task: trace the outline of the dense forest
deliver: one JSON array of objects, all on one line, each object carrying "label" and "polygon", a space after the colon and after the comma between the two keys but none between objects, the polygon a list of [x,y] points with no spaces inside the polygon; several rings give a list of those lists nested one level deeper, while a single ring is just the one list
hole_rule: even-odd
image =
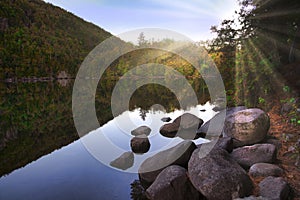
[{"label": "dense forest", "polygon": [[68,74],[75,75],[81,63],[87,54],[98,44],[105,39],[112,35],[108,32],[60,8],[44,2],[40,0],[0,0],[0,7],[0,79],[18,78],[25,77],[56,77],[60,71],[66,71]]}]

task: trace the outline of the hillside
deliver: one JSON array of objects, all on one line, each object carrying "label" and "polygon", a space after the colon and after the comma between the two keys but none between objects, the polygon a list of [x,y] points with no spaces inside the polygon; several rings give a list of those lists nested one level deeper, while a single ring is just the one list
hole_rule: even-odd
[{"label": "hillside", "polygon": [[111,36],[108,32],[60,8],[44,2],[40,0],[0,0],[0,79],[27,77],[56,77],[59,72],[63,70],[74,76],[76,73],[82,61],[91,50],[103,40]]}]

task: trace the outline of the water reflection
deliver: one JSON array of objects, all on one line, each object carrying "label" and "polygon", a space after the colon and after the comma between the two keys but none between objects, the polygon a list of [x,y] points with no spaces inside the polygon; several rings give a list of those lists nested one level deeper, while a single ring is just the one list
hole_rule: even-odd
[{"label": "water reflection", "polygon": [[[61,85],[57,82],[0,83],[0,192],[0,199],[71,199],[92,197],[89,199],[123,199],[129,199],[130,184],[137,178],[137,174],[123,173],[123,171],[136,171],[139,165],[145,158],[182,141],[180,138],[170,139],[163,137],[159,134],[159,129],[163,123],[162,118],[167,117],[174,119],[183,113],[183,110],[176,110],[179,106],[178,102],[173,93],[162,86],[153,84],[143,86],[136,90],[130,99],[129,110],[123,110],[114,120],[111,111],[111,94],[113,87],[118,80],[104,79],[100,81],[97,91],[95,101],[98,120],[101,127],[92,128],[87,126],[87,135],[80,141],[74,125],[72,113],[72,80],[66,85]],[[112,163],[126,152],[131,152],[130,142],[132,138],[131,131],[142,125],[147,125],[151,127],[152,131],[148,137],[151,144],[148,152],[144,154],[134,154],[132,160],[132,153],[124,154],[127,160],[125,166],[121,166],[118,162]],[[210,104],[203,106],[192,105],[184,111],[193,113],[206,121],[214,115]],[[99,162],[90,155],[83,146],[86,141],[96,149],[100,146],[105,151],[95,153],[100,155],[105,154],[104,159],[105,165]],[[199,86],[203,84],[200,79],[190,80],[192,87],[198,86],[196,90],[200,103],[205,103],[208,99],[207,91],[203,93]],[[107,149],[111,145],[115,146],[117,150],[108,154]],[[207,112],[198,113],[202,109],[206,108]],[[130,126],[126,123],[128,119],[132,122]],[[178,84],[178,80],[174,80],[174,84]],[[111,162],[115,169],[111,169]]]},{"label": "water reflection", "polygon": [[[0,199],[69,199],[113,199],[118,200],[134,198],[132,199],[139,199],[143,198],[143,191],[138,184],[138,177],[136,173],[123,173],[123,171],[131,172],[138,169],[139,165],[144,159],[183,141],[179,138],[171,139],[163,137],[159,133],[159,125],[166,123],[160,120],[162,116],[168,116],[174,119],[179,116],[184,112],[196,114],[201,108],[211,112],[206,113],[199,116],[205,121],[209,120],[215,113],[212,109],[212,105],[208,103],[203,106],[199,105],[186,111],[182,110],[176,110],[167,114],[160,111],[149,110],[144,121],[139,115],[140,108],[131,111],[127,111],[118,117],[130,116],[130,119],[134,121],[134,126],[127,129],[132,130],[137,127],[144,125],[150,126],[152,130],[149,136],[151,143],[150,151],[142,155],[140,154],[133,154],[129,144],[132,137],[131,132],[125,132],[117,126],[116,119],[110,121],[98,129],[83,137],[83,139],[90,142],[99,150],[98,146],[106,156],[105,164],[99,162],[90,155],[85,148],[82,141],[78,140],[66,146],[31,163],[25,167],[21,168],[6,176],[0,178]],[[108,143],[103,142],[103,136],[112,144],[119,148],[119,152],[106,151]],[[195,143],[205,141],[199,138]],[[160,124],[153,123],[157,119]],[[121,170],[117,172],[115,169]],[[114,170],[111,166],[115,167]]]},{"label": "water reflection", "polygon": [[[130,144],[131,141],[134,136],[130,132],[139,126],[149,126],[152,131],[148,137],[151,145],[149,151],[143,154],[134,154],[134,163],[132,167],[124,169],[126,167],[115,167],[128,172],[137,172],[140,165],[145,159],[163,150],[168,149],[185,140],[179,137],[173,138],[166,138],[159,133],[159,130],[162,125],[166,123],[161,120],[164,117],[169,117],[174,119],[185,113],[190,113],[198,116],[206,122],[216,114],[212,109],[213,105],[207,103],[204,105],[200,105],[192,107],[188,110],[175,110],[174,112],[166,113],[159,111],[149,110],[148,113],[144,119],[140,117],[140,110],[139,108],[132,111],[127,111],[112,120],[103,126],[82,138],[83,144],[87,146],[89,151],[93,154],[95,158],[108,165],[116,159],[120,158],[121,162],[125,162],[124,166],[129,166],[132,160],[128,155],[124,157],[124,152],[131,152],[132,150]],[[202,138],[193,141],[197,144],[207,142],[207,140]],[[206,108],[206,112],[200,112],[200,110]],[[125,163],[126,159],[128,159],[128,163]],[[132,123],[128,123],[129,119]]]}]

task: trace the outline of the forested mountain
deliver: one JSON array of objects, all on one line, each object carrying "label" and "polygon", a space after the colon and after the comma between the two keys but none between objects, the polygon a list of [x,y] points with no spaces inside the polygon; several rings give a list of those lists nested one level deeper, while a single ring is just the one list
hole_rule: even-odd
[{"label": "forested mountain", "polygon": [[78,17],[60,8],[44,2],[41,0],[0,0],[0,79],[27,77],[56,77],[58,72],[63,70],[74,77],[82,61],[91,50],[103,40],[111,36],[111,34],[91,23],[89,23]]}]

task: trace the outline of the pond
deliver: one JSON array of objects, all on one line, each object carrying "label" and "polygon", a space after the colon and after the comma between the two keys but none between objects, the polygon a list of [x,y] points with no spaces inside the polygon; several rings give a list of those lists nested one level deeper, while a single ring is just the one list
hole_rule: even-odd
[{"label": "pond", "polygon": [[[158,85],[149,85],[140,88],[132,96],[128,110],[124,111],[114,118],[109,111],[110,105],[109,85],[99,86],[97,92],[102,98],[96,98],[96,109],[100,127],[87,133],[83,138],[79,139],[72,118],[71,96],[72,92],[72,83],[60,85],[56,82],[45,82],[41,83],[1,83],[1,105],[0,109],[1,121],[0,157],[1,161],[0,172],[0,199],[102,199],[130,199],[131,183],[138,179],[137,169],[144,159],[164,149],[169,148],[183,140],[179,138],[165,138],[159,134],[159,129],[165,122],[161,121],[162,116],[174,119],[184,113],[191,113],[196,115],[206,122],[217,113],[212,110],[213,105],[208,102],[207,94],[202,93],[198,105],[192,105],[184,109],[178,109],[178,102],[171,100],[176,99],[171,92]],[[108,164],[124,152],[130,151],[130,140],[132,136],[127,132],[142,125],[148,125],[152,130],[149,138],[151,145],[150,150],[144,154],[135,154],[134,165],[127,170],[115,169]],[[90,153],[93,145],[98,146],[104,156],[102,160],[97,159]],[[141,96],[148,96],[147,102],[140,101]],[[199,138],[194,143],[202,143],[207,140]],[[118,151],[110,151],[110,146],[117,147]],[[133,122],[125,125],[121,123],[127,120]],[[109,142],[103,145],[103,137],[107,138],[104,142]]]}]

